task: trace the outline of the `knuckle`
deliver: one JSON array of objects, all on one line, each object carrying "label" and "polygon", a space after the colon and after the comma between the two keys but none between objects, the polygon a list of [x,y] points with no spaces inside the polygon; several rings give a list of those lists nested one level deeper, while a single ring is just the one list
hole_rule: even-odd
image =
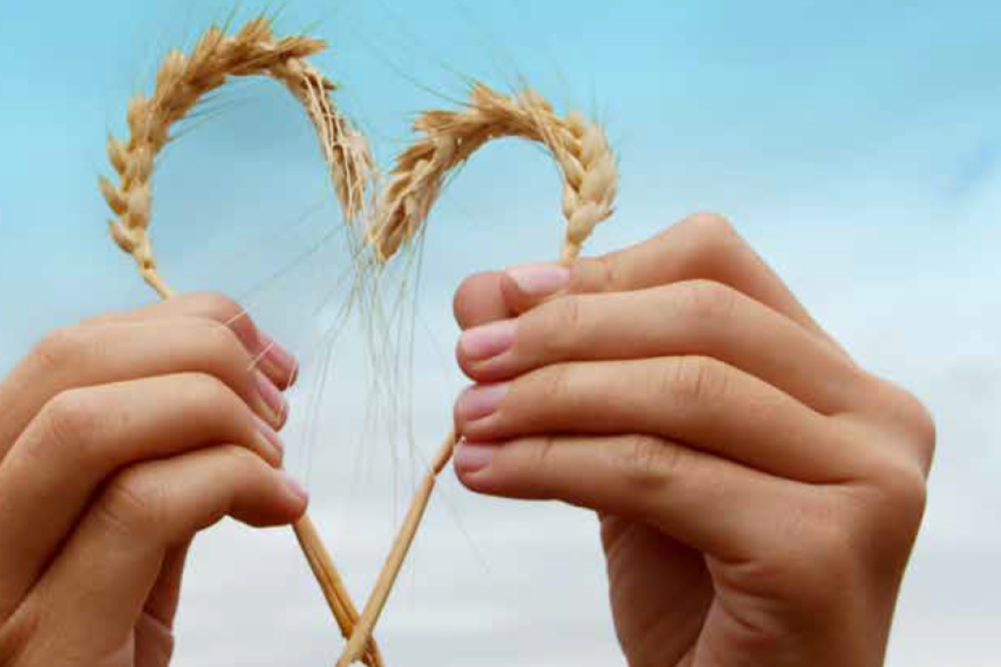
[{"label": "knuckle", "polygon": [[188,297],[191,307],[197,314],[227,326],[249,318],[248,314],[236,301],[225,295],[217,292],[200,292]]},{"label": "knuckle", "polygon": [[[233,478],[241,480],[241,486],[254,486],[260,489],[270,489],[273,480],[274,470],[259,454],[252,450],[238,445],[229,444],[218,447],[218,452],[225,458],[228,471],[232,474]],[[214,523],[219,520],[226,514],[222,511],[209,522]]]},{"label": "knuckle", "polygon": [[620,253],[614,253],[591,258],[580,258],[572,266],[568,291],[573,294],[611,292],[620,289],[621,281],[619,274]]},{"label": "knuckle", "polygon": [[243,341],[248,349],[255,349],[259,342],[259,335],[256,325],[247,311],[234,300],[220,293],[212,292],[204,292],[181,298],[189,299],[189,306],[194,316],[206,319],[215,324],[217,329],[229,331],[237,342]]},{"label": "knuckle", "polygon": [[261,458],[251,450],[237,445],[224,445],[221,450],[231,461],[232,465],[236,467],[245,476],[253,476],[270,471]]},{"label": "knuckle", "polygon": [[549,402],[557,399],[561,396],[567,395],[569,389],[570,377],[570,367],[566,364],[556,364],[547,367],[540,372],[540,376],[539,405],[544,405]]},{"label": "knuckle", "polygon": [[582,329],[588,325],[584,322],[584,311],[583,296],[571,295],[544,304],[526,315],[526,326],[533,332],[530,337],[542,358],[551,362],[562,360],[572,356],[585,336]]},{"label": "knuckle", "polygon": [[570,296],[560,300],[554,315],[554,328],[568,332],[572,332],[577,330],[581,323],[582,315],[581,298],[578,296]]},{"label": "knuckle", "polygon": [[157,479],[142,466],[135,466],[124,470],[108,483],[96,507],[100,518],[115,530],[127,534],[142,533],[150,527],[161,525],[168,517],[166,491]]},{"label": "knuckle", "polygon": [[[538,312],[539,322],[541,351],[546,359],[561,359],[572,350],[574,343],[579,337],[582,315],[581,296],[568,296],[544,305]],[[531,312],[528,317],[533,318]]]},{"label": "knuckle", "polygon": [[708,357],[696,356],[688,356],[670,359],[657,380],[661,385],[658,389],[661,395],[670,396],[679,406],[714,404],[722,402],[728,390],[729,375],[724,365]]},{"label": "knuckle", "polygon": [[710,243],[727,243],[740,236],[733,224],[723,215],[714,212],[702,211],[689,216],[682,224],[696,232],[702,241]]},{"label": "knuckle", "polygon": [[609,453],[612,458],[612,464],[629,487],[641,491],[649,491],[658,489],[678,475],[683,455],[681,448],[673,445],[653,436],[637,434],[622,437],[617,447],[608,448]]},{"label": "knuckle", "polygon": [[723,284],[708,280],[694,280],[677,285],[679,303],[683,315],[697,321],[717,322],[728,319],[733,313],[737,302],[736,292]]},{"label": "knuckle", "polygon": [[900,456],[887,456],[884,463],[873,473],[872,477],[877,493],[876,511],[870,514],[873,518],[873,528],[880,535],[888,539],[896,533],[905,543],[910,543],[914,538],[923,519],[927,503],[928,489],[926,476],[920,466]]},{"label": "knuckle", "polygon": [[688,260],[696,268],[703,271],[711,269],[720,270],[727,259],[746,246],[742,238],[732,223],[721,215],[713,213],[698,213],[688,218],[682,223],[684,232],[690,239],[690,253]]},{"label": "knuckle", "polygon": [[934,455],[937,441],[937,429],[935,421],[930,411],[923,402],[906,390],[899,389],[900,416],[902,424],[925,461],[929,466]]},{"label": "knuckle", "polygon": [[36,344],[30,356],[45,369],[60,370],[68,366],[79,362],[82,357],[88,354],[91,343],[89,332],[83,327],[71,327],[58,328],[50,332]]},{"label": "knuckle", "polygon": [[211,360],[235,365],[239,364],[249,368],[250,360],[249,355],[236,333],[228,327],[215,324],[206,327],[205,333],[199,338],[204,348],[206,356]]},{"label": "knuckle", "polygon": [[197,406],[204,414],[213,415],[227,414],[240,404],[240,399],[228,385],[218,378],[212,375],[201,373],[193,373],[182,378],[185,394],[192,405]]},{"label": "knuckle", "polygon": [[556,438],[552,436],[542,436],[531,440],[532,452],[529,470],[531,470],[534,483],[534,495],[540,498],[552,498],[555,494],[549,482],[552,478],[554,449],[557,443]]},{"label": "knuckle", "polygon": [[936,447],[937,439],[937,428],[933,417],[927,407],[911,392],[889,381],[870,376],[870,382],[875,383],[875,395],[880,397],[879,403],[890,417],[892,423],[905,439],[911,452],[915,452],[926,472],[930,468]]},{"label": "knuckle", "polygon": [[88,444],[100,440],[100,433],[103,423],[103,409],[94,398],[91,392],[85,389],[74,389],[62,392],[51,399],[43,408],[39,416],[42,422],[44,436],[43,442],[64,452],[78,452]]}]

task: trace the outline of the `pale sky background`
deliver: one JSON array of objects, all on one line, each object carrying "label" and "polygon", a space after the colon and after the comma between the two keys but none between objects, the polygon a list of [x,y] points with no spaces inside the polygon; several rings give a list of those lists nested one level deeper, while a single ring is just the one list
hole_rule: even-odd
[{"label": "pale sky background", "polygon": [[[996,634],[1001,618],[1001,354],[1001,261],[1001,5],[995,2],[755,2],[637,0],[618,3],[442,0],[414,3],[290,0],[279,25],[282,31],[311,30],[333,46],[317,63],[344,86],[337,100],[368,132],[385,164],[407,136],[407,120],[422,109],[447,104],[428,91],[462,97],[464,74],[509,87],[521,73],[562,108],[576,105],[606,121],[621,156],[623,189],[619,214],[598,232],[589,250],[599,252],[644,239],[688,213],[706,208],[727,214],[829,329],[866,365],[914,390],[936,414],[941,435],[927,520],[902,596],[888,662],[893,667],[987,667],[999,664]],[[290,468],[309,479],[314,513],[358,600],[363,599],[389,543],[417,465],[407,444],[366,428],[369,371],[361,336],[351,327],[334,348],[327,393],[319,393],[324,336],[347,293],[338,279],[350,269],[310,127],[284,92],[272,84],[247,82],[215,100],[211,115],[166,152],[156,179],[155,239],[166,277],[183,290],[219,288],[243,299],[259,322],[306,361],[305,381],[294,391]],[[48,328],[97,312],[134,306],[152,298],[105,234],[106,212],[94,182],[106,170],[103,145],[107,128],[122,129],[126,97],[147,87],[157,59],[169,45],[184,44],[232,7],[229,2],[95,0],[89,3],[0,0],[0,371],[7,371]],[[449,472],[378,633],[390,664],[576,667],[622,664],[606,605],[604,576],[593,516],[569,508],[488,501],[464,492]],[[451,400],[464,383],[450,358],[457,332],[448,312],[452,290],[471,271],[555,256],[561,233],[558,181],[539,151],[509,142],[480,154],[455,183],[433,216],[423,258],[412,373],[400,373],[399,396],[412,396],[412,439],[426,457],[449,424]],[[186,585],[176,664],[313,667],[330,664],[342,646],[289,530],[258,533],[229,523],[198,540]]]}]

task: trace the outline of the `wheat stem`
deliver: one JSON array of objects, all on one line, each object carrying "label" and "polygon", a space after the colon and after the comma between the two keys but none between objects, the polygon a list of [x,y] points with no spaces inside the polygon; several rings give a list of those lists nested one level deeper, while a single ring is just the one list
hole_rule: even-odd
[{"label": "wheat stem", "polygon": [[454,432],[448,435],[422,483],[414,495],[410,508],[372,592],[336,667],[346,667],[363,658],[370,637],[380,617],[421,523],[422,518],[431,498],[437,478],[452,457],[456,443],[456,437]]},{"label": "wheat stem", "polygon": [[[333,613],[341,633],[346,640],[353,636],[359,620],[359,614],[330,555],[311,520],[307,515],[294,524],[294,530],[299,543]],[[374,640],[364,642],[361,658],[365,664],[371,667],[380,667],[384,664],[377,644]]]},{"label": "wheat stem", "polygon": [[[557,117],[547,101],[530,90],[513,97],[504,97],[482,84],[474,85],[468,108],[460,111],[432,111],[421,115],[414,127],[425,135],[398,157],[393,176],[381,198],[374,225],[370,227],[367,240],[383,263],[419,233],[441,192],[449,174],[489,141],[503,137],[518,137],[543,143],[559,165],[564,182],[563,213],[568,223],[560,259],[567,265],[576,259],[597,225],[611,216],[618,183],[616,160],[602,128],[574,112],[565,118]],[[346,667],[362,658],[364,649],[390,594],[415,537],[439,475],[454,453],[458,435],[453,432],[446,439],[434,462],[414,496],[406,518],[354,632],[336,667]]]}]

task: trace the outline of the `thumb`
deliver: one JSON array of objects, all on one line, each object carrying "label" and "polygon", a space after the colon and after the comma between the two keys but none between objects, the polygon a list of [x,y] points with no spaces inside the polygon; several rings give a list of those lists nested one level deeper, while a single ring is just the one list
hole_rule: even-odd
[{"label": "thumb", "polygon": [[504,301],[511,312],[518,315],[522,314],[551,299],[561,296],[569,290],[571,271],[566,265],[555,263],[546,263],[521,265],[509,269],[503,274],[499,282]]},{"label": "thumb", "polygon": [[183,544],[168,551],[166,555],[158,578],[146,601],[145,611],[166,627],[172,628],[179,604],[184,567],[191,543],[189,539]]}]

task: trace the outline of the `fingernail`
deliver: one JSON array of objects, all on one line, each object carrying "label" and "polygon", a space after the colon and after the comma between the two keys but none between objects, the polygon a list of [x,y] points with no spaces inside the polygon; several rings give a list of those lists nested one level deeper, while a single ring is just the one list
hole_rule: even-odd
[{"label": "fingernail", "polygon": [[269,378],[263,373],[257,370],[256,374],[259,393],[269,414],[271,425],[276,428],[281,428],[286,421],[288,410],[287,402],[283,394]]},{"label": "fingernail", "polygon": [[267,334],[260,332],[259,337],[262,348],[262,355],[260,359],[260,365],[270,371],[273,376],[281,379],[289,386],[295,383],[298,373],[298,363],[294,356],[292,355]]},{"label": "fingernail", "polygon": [[284,454],[284,445],[278,433],[268,424],[262,419],[256,415],[254,416],[258,432],[265,445],[277,453],[280,461]]},{"label": "fingernail", "polygon": [[465,357],[474,361],[479,361],[489,359],[506,352],[513,345],[517,328],[517,320],[512,319],[491,323],[465,331],[460,338],[460,348]]},{"label": "fingernail", "polygon": [[508,392],[509,383],[489,385],[477,385],[466,390],[459,399],[456,410],[458,416],[462,421],[469,422],[485,418],[496,412],[501,401]]},{"label": "fingernail", "polygon": [[283,470],[280,474],[283,476],[287,489],[297,498],[303,502],[308,502],[309,494],[303,486],[288,472]]},{"label": "fingernail", "polygon": [[570,278],[570,270],[558,264],[534,264],[514,267],[508,270],[507,274],[516,282],[520,290],[527,295],[540,298],[552,295],[566,288]]},{"label": "fingernail", "polygon": [[464,474],[474,473],[482,470],[488,467],[492,462],[496,454],[498,445],[488,445],[470,444],[463,441],[458,448],[454,457],[454,466],[457,472]]}]

